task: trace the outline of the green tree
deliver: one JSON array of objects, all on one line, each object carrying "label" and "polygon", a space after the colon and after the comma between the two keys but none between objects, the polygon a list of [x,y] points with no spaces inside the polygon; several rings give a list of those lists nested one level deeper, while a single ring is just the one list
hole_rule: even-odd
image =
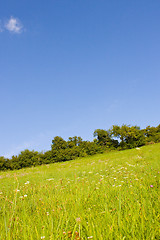
[{"label": "green tree", "polygon": [[20,168],[33,166],[38,165],[39,158],[38,157],[39,153],[33,150],[34,151],[31,151],[27,149],[23,151],[18,155],[18,160],[20,167]]},{"label": "green tree", "polygon": [[67,147],[71,148],[75,146],[80,146],[83,141],[81,137],[73,136],[75,137],[69,137],[67,144]]},{"label": "green tree", "polygon": [[145,145],[145,139],[144,130],[140,130],[140,127],[136,126],[133,126],[129,128],[127,132],[125,137],[125,141],[127,145],[127,148],[132,148],[139,147]]},{"label": "green tree", "polygon": [[110,132],[102,129],[96,129],[94,132],[94,137],[97,137],[98,144],[105,146],[109,146],[108,147],[112,144],[112,140],[111,137]]},{"label": "green tree", "polygon": [[137,126],[122,125],[121,127],[119,126],[113,125],[112,130],[111,128],[112,136],[113,136],[119,139],[119,144],[121,149],[133,148],[136,147],[141,146],[145,144],[145,138],[144,131],[139,129],[141,128]]},{"label": "green tree", "polygon": [[2,156],[0,156],[0,170],[4,170],[7,169],[7,164],[6,166],[7,159],[6,159]]},{"label": "green tree", "polygon": [[52,140],[52,147],[51,145],[52,149],[52,150],[56,150],[65,149],[67,148],[67,142],[61,137],[57,136],[53,138],[55,139]]},{"label": "green tree", "polygon": [[11,159],[10,161],[9,159],[9,162],[8,169],[12,170],[17,169],[21,169],[20,161],[19,160],[18,156],[14,156],[14,154]]},{"label": "green tree", "polygon": [[42,156],[42,164],[48,164],[56,162],[56,155],[57,151],[55,150],[49,150],[51,151],[46,151]]},{"label": "green tree", "polygon": [[158,127],[153,127],[147,126],[145,130],[144,129],[146,138],[146,143],[153,143],[151,142],[155,143],[160,142],[160,125],[156,126]]}]

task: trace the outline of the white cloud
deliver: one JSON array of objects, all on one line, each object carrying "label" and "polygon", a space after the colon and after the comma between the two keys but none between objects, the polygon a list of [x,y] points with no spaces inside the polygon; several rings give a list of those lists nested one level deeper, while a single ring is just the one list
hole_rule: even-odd
[{"label": "white cloud", "polygon": [[21,33],[23,29],[23,25],[21,23],[19,19],[13,17],[9,17],[11,18],[6,22],[5,27],[8,31],[15,33]]}]

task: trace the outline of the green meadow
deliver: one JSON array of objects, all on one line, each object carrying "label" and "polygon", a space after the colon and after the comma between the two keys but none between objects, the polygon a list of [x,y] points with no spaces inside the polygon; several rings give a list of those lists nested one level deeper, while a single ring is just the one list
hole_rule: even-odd
[{"label": "green meadow", "polygon": [[12,171],[0,172],[0,240],[32,240],[36,239],[55,240],[63,239],[68,240],[92,239],[96,240],[119,239],[154,239],[160,239],[160,193],[159,189],[160,179],[160,143],[134,149],[121,151],[115,151],[70,161]]}]

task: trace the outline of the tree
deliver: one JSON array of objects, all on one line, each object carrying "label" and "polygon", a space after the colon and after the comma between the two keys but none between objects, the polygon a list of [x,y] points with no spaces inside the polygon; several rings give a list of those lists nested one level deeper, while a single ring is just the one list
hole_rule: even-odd
[{"label": "tree", "polygon": [[80,146],[83,141],[81,137],[73,136],[75,137],[69,137],[68,141],[67,142],[67,147],[71,148],[76,146]]},{"label": "tree", "polygon": [[61,137],[57,136],[53,138],[55,139],[52,140],[52,147],[51,145],[52,149],[52,150],[56,150],[65,149],[67,148],[67,142]]},{"label": "tree", "polygon": [[49,150],[51,151],[46,151],[42,156],[42,164],[48,164],[52,163],[56,161],[56,155],[57,151],[55,150]]},{"label": "tree", "polygon": [[108,131],[101,129],[96,129],[94,132],[94,137],[97,137],[98,143],[98,144],[106,146],[110,145],[111,141],[111,137],[109,131]]},{"label": "tree", "polygon": [[145,143],[145,138],[144,131],[139,129],[141,128],[137,126],[122,125],[121,127],[119,126],[113,125],[112,129],[111,130],[113,136],[118,138],[120,142],[119,144],[122,149],[132,148],[144,145]]},{"label": "tree", "polygon": [[136,126],[133,126],[129,128],[127,134],[126,132],[125,141],[127,145],[127,148],[133,148],[143,146],[145,143],[145,139],[144,130],[140,130],[140,127]]},{"label": "tree", "polygon": [[18,155],[18,160],[20,167],[20,168],[33,166],[38,165],[38,161],[39,161],[38,157],[39,153],[33,150],[34,151],[31,151],[27,149],[23,151]]},{"label": "tree", "polygon": [[160,123],[157,127],[153,127],[147,126],[145,130],[144,130],[146,138],[146,142],[149,143],[153,142],[154,143],[160,142]]},{"label": "tree", "polygon": [[19,160],[18,156],[14,156],[14,154],[11,159],[10,161],[9,159],[9,162],[8,169],[12,170],[17,169],[21,169],[20,161]]},{"label": "tree", "polygon": [[7,169],[6,162],[7,162],[7,158],[6,160],[3,156],[0,156],[0,170],[4,170]]}]

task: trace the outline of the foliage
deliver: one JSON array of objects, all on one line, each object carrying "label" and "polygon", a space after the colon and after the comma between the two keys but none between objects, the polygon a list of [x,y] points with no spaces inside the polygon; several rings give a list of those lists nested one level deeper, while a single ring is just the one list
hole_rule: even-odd
[{"label": "foliage", "polygon": [[153,127],[147,126],[145,130],[146,141],[147,143],[152,142],[156,143],[160,142],[160,123],[157,127]]},{"label": "foliage", "polygon": [[67,142],[62,137],[58,136],[54,137],[52,141],[51,150],[41,153],[35,151],[31,151],[27,149],[21,152],[18,156],[14,156],[13,155],[11,159],[7,159],[2,156],[0,159],[0,170],[11,170],[40,165],[72,160],[78,157],[83,157],[117,149],[118,150],[130,149],[133,148],[140,147],[146,144],[155,143],[160,142],[160,124],[156,127],[152,127],[148,126],[144,129],[141,130],[139,126],[121,125],[123,126],[113,125],[111,129],[107,130],[101,129],[96,129],[93,134],[94,138],[95,137],[93,141],[83,141],[81,137],[73,136],[75,137],[69,137]]},{"label": "foliage", "polygon": [[122,125],[121,127],[119,126],[113,125],[111,132],[112,136],[113,136],[119,139],[119,145],[121,149],[128,149],[143,146],[145,143],[145,139],[144,130],[140,130],[140,128],[136,126]]},{"label": "foliage", "polygon": [[6,159],[2,156],[0,156],[0,169],[2,170],[6,170],[7,168],[7,163],[6,165],[7,160],[8,159]]}]

